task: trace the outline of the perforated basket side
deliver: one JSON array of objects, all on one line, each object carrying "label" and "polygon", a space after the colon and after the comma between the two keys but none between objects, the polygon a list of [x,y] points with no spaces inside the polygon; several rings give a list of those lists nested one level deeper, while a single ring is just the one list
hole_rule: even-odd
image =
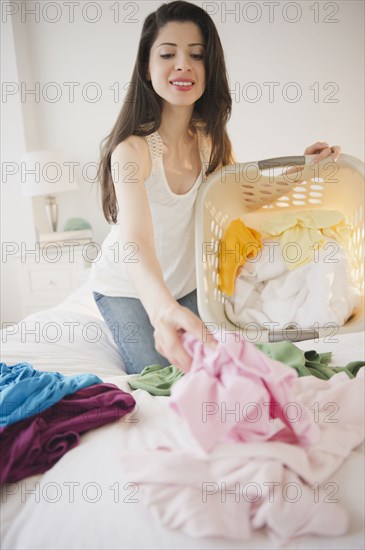
[{"label": "perforated basket side", "polygon": [[[353,229],[347,253],[352,263],[352,276],[364,296],[364,163],[352,156],[343,154],[337,163],[327,160],[314,164],[309,162],[306,166],[288,170],[258,170],[258,163],[239,163],[224,168],[219,172],[210,176],[199,192],[196,205],[196,255],[198,306],[203,322],[217,325],[222,328],[233,329],[237,327],[230,322],[225,315],[224,304],[225,299],[218,287],[218,258],[219,242],[226,227],[234,218],[241,217],[248,226],[256,228],[265,221],[281,212],[314,209],[339,210],[345,214]],[[353,318],[340,328],[339,333],[360,330],[364,327],[364,309],[362,305]],[[263,331],[260,340],[268,339],[267,331]],[[323,329],[320,334],[325,335]]]}]

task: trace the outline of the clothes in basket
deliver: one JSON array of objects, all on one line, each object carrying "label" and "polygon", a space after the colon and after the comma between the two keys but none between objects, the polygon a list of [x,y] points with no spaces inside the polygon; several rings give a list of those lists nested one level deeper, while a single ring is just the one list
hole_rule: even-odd
[{"label": "clothes in basket", "polygon": [[247,260],[237,273],[233,297],[226,300],[225,311],[228,318],[236,325],[243,326],[249,323],[254,323],[267,328],[282,328],[290,326],[303,328],[324,327],[330,323],[341,326],[348,320],[358,305],[360,294],[356,286],[352,283],[348,258],[344,248],[349,237],[350,228],[341,212],[317,210],[283,214],[260,225],[259,229],[265,236],[263,247],[255,257]]}]

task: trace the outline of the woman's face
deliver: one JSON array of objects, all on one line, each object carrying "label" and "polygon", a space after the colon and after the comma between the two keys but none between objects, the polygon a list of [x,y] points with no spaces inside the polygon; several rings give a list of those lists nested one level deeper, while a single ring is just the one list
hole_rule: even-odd
[{"label": "woman's face", "polygon": [[170,22],[161,28],[156,40],[151,47],[147,78],[150,80],[155,91],[164,101],[177,106],[191,106],[203,95],[205,87],[204,42],[200,28],[193,22]]}]

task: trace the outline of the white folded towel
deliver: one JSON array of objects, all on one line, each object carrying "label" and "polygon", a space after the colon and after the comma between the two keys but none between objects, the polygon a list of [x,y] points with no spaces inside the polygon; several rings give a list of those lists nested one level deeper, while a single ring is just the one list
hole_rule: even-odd
[{"label": "white folded towel", "polygon": [[339,326],[343,325],[354,312],[359,302],[360,296],[359,291],[352,282],[346,254],[337,241],[328,240],[327,244],[316,253],[315,261],[289,272],[284,261],[280,245],[277,241],[266,241],[260,254],[255,258],[246,262],[240,269],[236,278],[234,296],[226,299],[225,310],[228,318],[237,325],[243,327],[248,323],[254,322],[268,329],[275,322],[274,328],[287,328],[290,324],[301,328],[324,327],[329,323]]}]

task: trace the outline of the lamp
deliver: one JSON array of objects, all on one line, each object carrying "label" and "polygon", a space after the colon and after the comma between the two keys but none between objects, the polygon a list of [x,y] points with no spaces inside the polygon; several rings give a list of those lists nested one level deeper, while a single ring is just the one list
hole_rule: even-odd
[{"label": "lamp", "polygon": [[55,232],[57,230],[58,208],[55,195],[61,192],[65,192],[77,190],[78,188],[71,169],[71,163],[66,161],[63,151],[56,151],[40,150],[26,153],[22,158],[21,169],[21,189],[23,197],[33,197],[45,195],[45,209],[46,215],[51,231]]}]

